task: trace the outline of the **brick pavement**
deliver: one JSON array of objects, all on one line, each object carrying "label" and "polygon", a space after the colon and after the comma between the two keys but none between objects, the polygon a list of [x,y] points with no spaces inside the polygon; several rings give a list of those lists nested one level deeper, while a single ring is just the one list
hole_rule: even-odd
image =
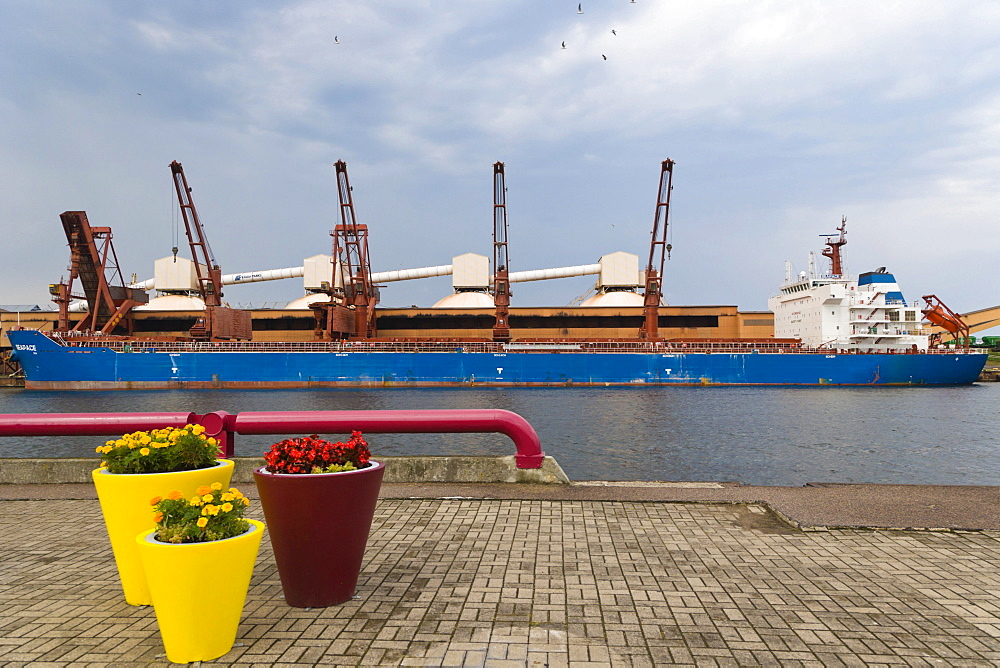
[{"label": "brick pavement", "polygon": [[[261,548],[235,648],[216,663],[267,664],[487,666],[772,665],[1000,665],[1000,532],[830,530],[802,532],[783,524],[760,505],[543,500],[381,499],[355,601],[325,609],[305,610],[286,607],[267,540]],[[0,661],[13,665],[166,664],[153,610],[125,605],[96,500],[0,501]],[[250,515],[261,518],[256,503]]]}]

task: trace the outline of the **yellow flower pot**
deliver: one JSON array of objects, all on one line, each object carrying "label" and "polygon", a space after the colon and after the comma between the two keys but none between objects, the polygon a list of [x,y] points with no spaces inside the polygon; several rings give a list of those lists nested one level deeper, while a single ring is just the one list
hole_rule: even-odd
[{"label": "yellow flower pot", "polygon": [[265,527],[264,523],[250,519],[251,529],[246,533],[226,540],[179,544],[162,543],[155,540],[153,528],[133,538],[144,568],[157,620],[168,659],[176,663],[214,660],[226,654],[234,644],[250,580]]},{"label": "yellow flower pot", "polygon": [[93,471],[93,477],[127,603],[134,605],[151,605],[151,600],[135,544],[136,535],[154,526],[153,511],[150,501],[155,496],[166,496],[171,490],[180,490],[185,497],[193,496],[198,487],[210,485],[214,482],[220,482],[225,488],[229,487],[234,465],[231,460],[218,460],[218,465],[209,468],[165,473],[139,474],[111,474],[103,467]]}]

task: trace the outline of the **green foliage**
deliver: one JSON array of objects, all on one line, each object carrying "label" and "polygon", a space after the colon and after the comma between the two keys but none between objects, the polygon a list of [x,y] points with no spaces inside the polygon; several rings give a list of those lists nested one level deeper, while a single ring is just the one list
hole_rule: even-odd
[{"label": "green foliage", "polygon": [[188,425],[182,428],[168,428],[130,433],[96,448],[96,452],[104,457],[103,465],[112,474],[160,473],[208,468],[215,465],[218,455],[218,443],[215,438],[205,436],[203,425]]},{"label": "green foliage", "polygon": [[192,499],[184,499],[180,491],[174,490],[165,498],[155,497],[150,501],[155,513],[156,531],[155,536],[158,541],[170,543],[194,543],[227,539],[243,534],[251,525],[242,517],[250,501],[234,487],[224,491],[220,482],[207,486],[199,487]]},{"label": "green foliage", "polygon": [[310,472],[312,474],[350,471],[357,470],[357,468],[352,462],[347,462],[343,464],[332,464],[326,467],[314,466]]}]

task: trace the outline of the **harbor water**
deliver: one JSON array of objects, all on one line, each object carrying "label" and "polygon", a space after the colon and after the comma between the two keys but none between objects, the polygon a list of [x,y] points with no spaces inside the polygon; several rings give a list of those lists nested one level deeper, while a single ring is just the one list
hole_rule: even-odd
[{"label": "harbor water", "polygon": [[[926,388],[864,388],[724,387],[680,388],[277,390],[192,390],[80,392],[44,392],[0,387],[0,413],[165,412],[436,409],[506,409],[524,416],[537,431],[546,454],[554,456],[572,480],[695,481],[737,482],[754,485],[802,485],[810,482],[984,485],[1000,485],[1000,383],[980,383],[971,386]],[[500,434],[369,434],[374,455],[505,455],[514,453],[512,441]],[[95,457],[96,437],[0,437],[0,457]],[[260,456],[278,436],[237,436],[236,456]]]}]

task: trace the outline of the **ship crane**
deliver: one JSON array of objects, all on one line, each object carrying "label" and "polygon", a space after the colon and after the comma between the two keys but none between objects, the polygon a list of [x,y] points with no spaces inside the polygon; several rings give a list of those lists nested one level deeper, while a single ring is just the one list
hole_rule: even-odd
[{"label": "ship crane", "polygon": [[670,200],[672,188],[672,171],[675,163],[668,158],[661,163],[661,172],[658,197],[652,232],[649,257],[646,269],[644,299],[644,322],[639,331],[639,339],[658,340],[658,329],[659,307],[661,302],[664,262],[671,249],[671,245],[666,243]]},{"label": "ship crane", "polygon": [[333,274],[329,289],[330,301],[313,304],[317,336],[328,338],[371,338],[377,335],[376,316],[376,306],[378,302],[378,292],[373,282],[368,250],[368,229],[366,225],[358,224],[354,208],[352,192],[345,162],[341,160],[334,164],[337,176],[340,214],[341,223],[333,230]]},{"label": "ship crane", "polygon": [[222,279],[221,268],[216,262],[199,218],[181,163],[173,161],[170,165],[176,192],[197,276],[199,293],[205,304],[205,316],[197,319],[190,331],[191,337],[200,340],[248,340],[252,338],[250,312],[225,307],[222,302]]},{"label": "ship crane", "polygon": [[508,233],[505,194],[504,163],[498,161],[494,165],[494,229],[493,233],[494,265],[493,295],[495,307],[495,323],[493,329],[493,340],[498,341],[509,341],[511,337],[509,322],[510,286],[507,237]]},{"label": "ship crane", "polygon": [[[69,306],[72,299],[86,299],[87,311],[71,331],[89,331],[110,334],[124,321],[126,329],[131,333],[132,320],[126,317],[134,306],[148,302],[148,297],[142,290],[126,287],[112,243],[112,232],[110,227],[91,227],[85,211],[67,211],[60,215],[71,252],[70,278],[65,282],[50,285],[50,292],[59,307],[59,317],[56,329],[62,332],[69,331]],[[72,293],[73,283],[77,278],[81,283],[84,295],[75,297]]]}]

